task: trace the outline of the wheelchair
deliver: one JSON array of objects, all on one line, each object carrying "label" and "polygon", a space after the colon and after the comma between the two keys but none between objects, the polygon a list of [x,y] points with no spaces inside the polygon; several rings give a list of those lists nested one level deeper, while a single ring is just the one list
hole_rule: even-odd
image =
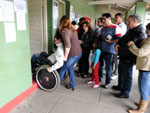
[{"label": "wheelchair", "polygon": [[[48,60],[47,57],[44,56],[44,58],[41,54],[39,61],[41,62],[38,62],[34,68],[34,71],[33,69],[31,70],[35,73],[32,75],[34,75],[33,77],[36,81],[38,85],[42,90],[46,91],[51,92],[57,89],[58,87],[59,89],[60,83],[60,78],[58,72],[58,70],[57,70],[50,72],[47,71],[47,68],[52,66],[54,64],[50,63],[52,62]],[[67,70],[63,79],[64,80],[66,80],[69,75],[68,76],[68,72]],[[32,59],[31,60],[32,62]]]}]

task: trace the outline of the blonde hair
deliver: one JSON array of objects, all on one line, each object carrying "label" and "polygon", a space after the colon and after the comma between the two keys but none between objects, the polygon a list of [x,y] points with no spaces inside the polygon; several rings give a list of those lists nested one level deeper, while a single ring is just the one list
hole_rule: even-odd
[{"label": "blonde hair", "polygon": [[62,15],[62,18],[60,20],[60,32],[65,28],[67,28],[71,30],[75,33],[76,33],[76,29],[75,31],[70,20],[65,14],[63,17]]}]

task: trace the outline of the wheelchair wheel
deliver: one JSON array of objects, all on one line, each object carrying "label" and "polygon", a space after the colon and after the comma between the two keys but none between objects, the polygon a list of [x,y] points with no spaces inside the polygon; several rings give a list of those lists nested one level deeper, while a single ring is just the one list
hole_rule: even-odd
[{"label": "wheelchair wheel", "polygon": [[39,68],[36,74],[36,80],[38,84],[38,85],[42,90],[51,92],[52,91],[56,90],[60,85],[60,79],[59,75],[57,71],[54,71],[50,73],[47,71],[47,68],[50,66],[48,65],[43,65],[40,67]]}]

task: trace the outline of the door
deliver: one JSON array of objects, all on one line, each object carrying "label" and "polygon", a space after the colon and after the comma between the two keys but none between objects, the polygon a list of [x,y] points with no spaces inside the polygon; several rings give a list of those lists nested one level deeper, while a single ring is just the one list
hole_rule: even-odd
[{"label": "door", "polygon": [[59,11],[58,22],[59,24],[59,21],[64,14],[65,16],[65,2],[64,2],[60,0],[59,1]]},{"label": "door", "polygon": [[31,56],[36,53],[41,53],[39,52],[43,51],[43,18],[42,3],[43,3],[42,0],[29,0],[28,3],[28,7],[29,19],[29,23],[30,39],[30,46]]}]

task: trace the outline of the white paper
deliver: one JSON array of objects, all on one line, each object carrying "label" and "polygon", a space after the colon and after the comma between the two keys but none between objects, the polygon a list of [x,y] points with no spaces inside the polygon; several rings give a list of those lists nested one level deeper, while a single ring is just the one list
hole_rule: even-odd
[{"label": "white paper", "polygon": [[3,1],[5,0],[0,0],[0,6],[3,6]]},{"label": "white paper", "polygon": [[22,12],[26,13],[26,9],[27,11],[26,6],[26,0],[14,0],[14,10],[17,12]]},{"label": "white paper", "polygon": [[18,12],[16,13],[17,21],[17,30],[26,30],[26,24],[25,13],[23,12]]},{"label": "white paper", "polygon": [[55,0],[53,3],[53,28],[56,29],[57,28],[58,20],[58,4]]},{"label": "white paper", "polygon": [[75,13],[70,13],[70,21],[76,20],[75,19]]},{"label": "white paper", "polygon": [[0,21],[3,21],[3,17],[2,8],[0,6]]},{"label": "white paper", "polygon": [[14,21],[14,14],[13,3],[9,1],[5,1],[4,0],[2,9],[3,11],[3,15],[4,21],[6,21],[10,22]]},{"label": "white paper", "polygon": [[13,23],[4,23],[5,31],[6,43],[12,42],[16,41],[16,33],[15,24]]}]

